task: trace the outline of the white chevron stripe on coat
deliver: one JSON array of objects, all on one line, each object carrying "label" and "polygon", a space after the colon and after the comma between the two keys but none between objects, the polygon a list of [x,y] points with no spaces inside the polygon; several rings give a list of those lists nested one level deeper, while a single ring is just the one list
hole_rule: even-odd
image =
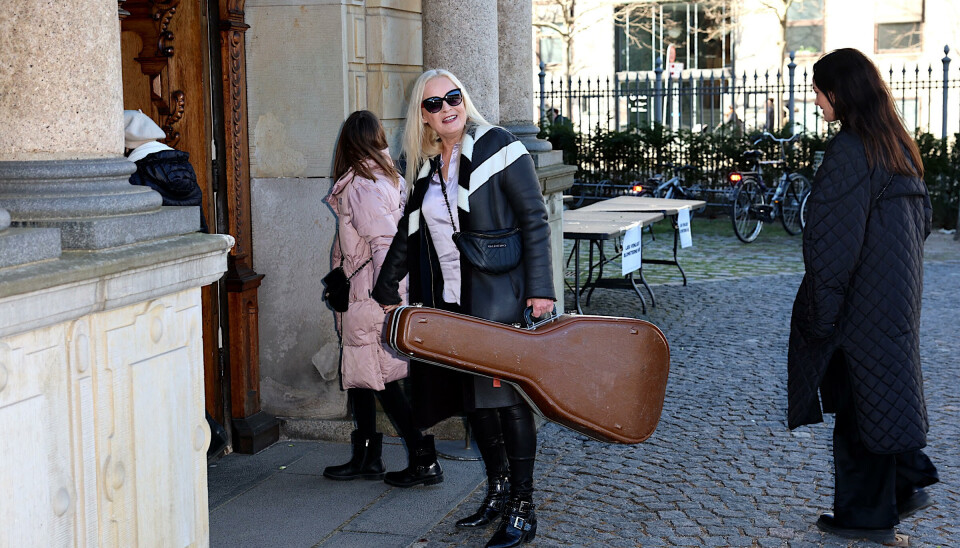
[{"label": "white chevron stripe on coat", "polygon": [[408,236],[415,234],[419,230],[420,220],[420,209],[411,212],[408,217]]},{"label": "white chevron stripe on coat", "polygon": [[502,148],[492,155],[481,164],[475,167],[472,172],[470,178],[470,183],[469,194],[473,193],[495,175],[508,167],[519,158],[528,153],[527,150],[521,141],[515,141]]}]

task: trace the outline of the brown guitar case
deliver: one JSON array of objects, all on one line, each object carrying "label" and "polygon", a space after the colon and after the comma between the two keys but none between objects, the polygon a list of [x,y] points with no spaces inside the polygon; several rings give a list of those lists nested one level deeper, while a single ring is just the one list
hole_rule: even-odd
[{"label": "brown guitar case", "polygon": [[662,410],[669,368],[669,346],[662,332],[651,323],[637,319],[582,315],[560,315],[526,329],[427,307],[405,306],[393,310],[386,335],[389,345],[405,356],[440,366],[500,379],[514,385],[537,412],[549,420],[601,441],[633,444],[643,442],[654,432]]}]

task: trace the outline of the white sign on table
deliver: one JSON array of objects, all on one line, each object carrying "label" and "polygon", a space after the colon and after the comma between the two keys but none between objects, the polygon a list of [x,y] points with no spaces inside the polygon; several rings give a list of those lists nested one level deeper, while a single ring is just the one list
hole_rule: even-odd
[{"label": "white sign on table", "polygon": [[690,211],[689,207],[685,207],[678,210],[677,223],[681,247],[686,248],[692,246],[692,233],[690,223]]},{"label": "white sign on table", "polygon": [[642,256],[641,252],[642,246],[642,230],[640,226],[635,227],[627,230],[624,234],[622,241],[622,252],[621,256],[622,270],[622,275],[625,276],[641,268],[642,264]]}]

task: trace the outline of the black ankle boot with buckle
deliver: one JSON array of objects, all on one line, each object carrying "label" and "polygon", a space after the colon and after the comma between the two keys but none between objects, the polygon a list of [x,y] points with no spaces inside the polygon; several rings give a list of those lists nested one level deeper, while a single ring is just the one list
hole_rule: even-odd
[{"label": "black ankle boot with buckle", "polygon": [[506,476],[488,478],[487,485],[487,493],[480,505],[479,509],[475,513],[456,522],[456,527],[469,528],[485,526],[495,520],[501,515],[507,500],[509,494],[508,481]]},{"label": "black ankle boot with buckle", "polygon": [[515,547],[533,540],[536,536],[537,524],[533,502],[526,500],[519,500],[512,496],[506,504],[500,525],[486,546],[486,548],[506,548]]}]

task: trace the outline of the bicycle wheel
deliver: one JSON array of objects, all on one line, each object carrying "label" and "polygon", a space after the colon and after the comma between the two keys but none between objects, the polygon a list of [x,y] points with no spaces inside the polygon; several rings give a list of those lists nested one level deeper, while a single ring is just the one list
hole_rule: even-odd
[{"label": "bicycle wheel", "polygon": [[755,240],[761,231],[763,224],[758,215],[757,207],[765,204],[764,194],[759,184],[755,180],[744,178],[735,190],[732,201],[731,217],[735,234],[743,243],[749,243]]},{"label": "bicycle wheel", "polygon": [[807,192],[804,196],[801,202],[800,211],[800,218],[801,230],[805,230],[806,222],[807,224],[808,207],[808,203],[810,192]]},{"label": "bicycle wheel", "polygon": [[785,194],[781,199],[779,211],[782,224],[787,233],[791,235],[797,235],[802,231],[803,225],[800,212],[803,199],[809,192],[810,184],[808,180],[803,176],[797,173],[792,173],[789,177]]}]

